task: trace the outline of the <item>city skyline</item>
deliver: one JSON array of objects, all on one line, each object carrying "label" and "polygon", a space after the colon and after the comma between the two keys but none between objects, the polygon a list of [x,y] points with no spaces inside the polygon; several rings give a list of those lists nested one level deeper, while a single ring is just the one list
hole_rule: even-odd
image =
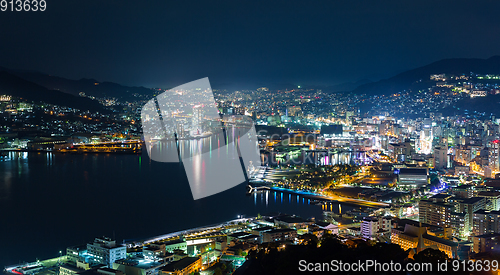
[{"label": "city skyline", "polygon": [[461,274],[500,274],[500,36],[500,2],[488,0],[398,1],[300,1],[192,1],[0,0],[0,215],[1,225],[0,266],[6,275],[192,275],[301,274],[305,271],[394,272],[401,274],[440,274],[451,271]]}]

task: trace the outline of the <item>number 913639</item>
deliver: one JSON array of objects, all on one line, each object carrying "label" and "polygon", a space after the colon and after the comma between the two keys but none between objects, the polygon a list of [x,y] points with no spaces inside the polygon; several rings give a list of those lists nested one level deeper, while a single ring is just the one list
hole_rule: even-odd
[{"label": "number 913639", "polygon": [[32,11],[45,11],[46,9],[46,1],[44,0],[0,0],[0,9],[2,12],[7,11],[27,11],[25,12]]}]

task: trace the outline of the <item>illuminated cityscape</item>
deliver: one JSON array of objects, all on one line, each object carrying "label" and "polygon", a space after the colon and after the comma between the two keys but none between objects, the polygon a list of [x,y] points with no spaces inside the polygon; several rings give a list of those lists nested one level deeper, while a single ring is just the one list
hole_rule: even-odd
[{"label": "illuminated cityscape", "polygon": [[126,1],[44,1],[0,1],[0,87],[0,214],[1,226],[0,263],[4,275],[254,275],[332,272],[379,274],[500,274],[500,56],[498,50],[499,3],[488,1],[450,1],[388,2],[270,1],[263,3],[239,1],[157,1],[153,3]]},{"label": "illuminated cityscape", "polygon": [[[313,220],[280,214],[272,216],[243,217],[224,223],[160,236],[147,240],[120,243],[107,237],[74,247],[70,245],[58,258],[7,267],[6,272],[25,274],[52,272],[64,274],[78,274],[88,272],[190,274],[194,272],[209,274],[217,269],[237,270],[248,258],[249,253],[263,249],[263,245],[276,242],[287,245],[300,245],[311,236],[321,239],[324,234],[334,234],[344,242],[363,240],[374,243],[394,243],[407,252],[410,259],[427,248],[440,250],[450,259],[484,259],[500,250],[499,120],[492,114],[469,114],[445,115],[436,111],[420,113],[423,117],[400,116],[401,106],[381,112],[374,108],[363,113],[358,104],[364,100],[371,100],[373,106],[381,106],[388,98],[352,94],[326,93],[319,90],[287,89],[269,93],[269,88],[233,92],[215,91],[220,115],[243,115],[255,120],[263,163],[257,167],[249,180],[248,195],[253,196],[267,196],[281,194],[297,196],[297,200],[322,209],[324,215]],[[117,112],[104,101],[99,101],[107,111],[96,113],[24,100],[6,94],[1,96],[3,124],[2,144],[4,161],[18,158],[18,154],[37,152],[49,155],[68,154],[120,153],[141,155],[143,144],[140,131],[140,108]],[[179,111],[174,115],[187,123],[189,129],[182,129],[179,138],[199,136],[214,118],[203,115],[202,105],[196,105],[183,116]],[[457,86],[434,82],[427,90],[449,95],[441,97],[443,102],[455,102],[459,97],[463,101],[470,92],[463,89],[456,92]],[[419,110],[419,100],[393,95],[388,97]],[[182,141],[181,152],[196,142],[206,147],[214,137]],[[116,100],[115,106],[136,106],[145,101],[132,102]],[[496,97],[497,85],[492,85],[484,97]],[[358,206],[346,211],[340,210],[343,204]],[[444,73],[438,81],[449,79]],[[469,85],[477,85],[468,76]]]}]

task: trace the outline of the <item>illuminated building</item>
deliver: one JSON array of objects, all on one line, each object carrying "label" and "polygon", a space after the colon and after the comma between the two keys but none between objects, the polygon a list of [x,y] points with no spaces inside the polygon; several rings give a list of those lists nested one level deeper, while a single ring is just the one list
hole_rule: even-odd
[{"label": "illuminated building", "polygon": [[382,239],[385,237],[389,238],[391,230],[391,217],[377,217],[372,216],[368,217],[364,217],[361,223],[360,229],[361,231],[361,235],[364,239],[369,240]]},{"label": "illuminated building", "polygon": [[500,233],[489,233],[482,235],[476,236],[473,238],[474,242],[474,252],[477,253],[486,253],[491,252],[496,254],[500,253]]},{"label": "illuminated building", "polygon": [[413,188],[416,188],[427,185],[428,181],[428,173],[427,169],[423,168],[402,168],[399,170],[398,179],[398,186],[405,186]]},{"label": "illuminated building", "polygon": [[466,234],[468,234],[472,232],[473,225],[473,221],[474,213],[477,211],[485,208],[486,202],[485,198],[477,197],[474,197],[466,199],[459,198],[453,199],[458,206],[457,212],[461,213],[465,213],[465,224]]},{"label": "illuminated building", "polygon": [[431,231],[432,226],[419,224],[417,222],[409,220],[400,220],[394,225],[396,225],[391,231],[391,243],[399,245],[404,250],[410,250],[410,256],[411,256],[427,248],[438,249],[446,254],[450,258],[463,258],[467,259],[468,255],[464,256],[459,252],[462,250],[459,243],[435,236]]},{"label": "illuminated building", "polygon": [[301,116],[302,114],[302,110],[300,106],[288,106],[286,110],[286,116],[290,116],[292,117],[297,116]]},{"label": "illuminated building", "polygon": [[282,228],[284,229],[275,229],[268,231],[262,233],[262,241],[263,243],[272,242],[284,241],[286,240],[293,241],[297,238],[297,234],[296,230],[292,229]]},{"label": "illuminated building", "polygon": [[160,268],[160,275],[187,275],[192,274],[199,271],[202,267],[202,262],[200,257],[185,257],[185,258],[172,262],[167,265]]},{"label": "illuminated building", "polygon": [[87,253],[87,246],[85,245],[79,245],[81,246],[76,246],[68,247],[66,250],[67,263],[71,263],[74,265],[76,265],[78,261],[80,261],[84,260],[85,256]]},{"label": "illuminated building", "polygon": [[79,274],[85,271],[84,269],[77,268],[76,266],[66,265],[64,264],[59,267],[59,275],[74,275]]},{"label": "illuminated building", "polygon": [[478,97],[485,97],[487,94],[488,93],[484,90],[473,90],[470,92],[470,96],[471,98]]},{"label": "illuminated building", "polygon": [[465,229],[468,227],[466,216],[464,213],[459,213],[455,212],[455,207],[452,203],[435,201],[429,200],[421,200],[419,203],[419,221],[424,223],[445,228],[452,228],[453,235],[458,236],[464,236],[466,233]]},{"label": "illuminated building", "polygon": [[142,251],[144,259],[152,261],[159,261],[166,262],[173,261],[174,255],[171,253],[166,251],[166,247],[165,243],[152,243],[145,246],[143,247],[143,251]]},{"label": "illuminated building", "polygon": [[447,168],[448,165],[447,160],[447,156],[448,148],[447,148],[444,146],[438,146],[434,148],[434,149],[435,169],[439,170],[442,169]]},{"label": "illuminated building", "polygon": [[430,80],[439,81],[446,81],[446,77],[445,74],[432,74],[434,75],[430,75]]},{"label": "illuminated building", "polygon": [[[467,177],[469,175],[470,171],[470,166],[455,166],[454,171],[455,169],[455,176],[460,177],[458,176],[463,176]],[[473,166],[472,163],[471,166]]]},{"label": "illuminated building", "polygon": [[98,263],[103,264],[109,267],[112,267],[112,264],[117,260],[126,258],[126,247],[121,245],[117,245],[115,240],[105,237],[100,238],[95,238],[94,242],[87,244],[87,252],[90,256],[89,261],[94,263]]},{"label": "illuminated building", "polygon": [[9,95],[0,95],[0,102],[7,102],[11,101],[11,96]]},{"label": "illuminated building", "polygon": [[281,216],[274,219],[274,222],[276,226],[286,228],[303,229],[305,229],[310,225],[314,223],[312,222],[296,216]]},{"label": "illuminated building", "polygon": [[475,236],[482,235],[490,233],[500,233],[500,211],[490,211],[482,209],[474,212],[473,217],[473,232]]},{"label": "illuminated building", "polygon": [[431,154],[432,148],[432,139],[433,141],[432,129],[425,129],[420,132],[419,146],[416,148],[418,148],[417,153],[424,154]]},{"label": "illuminated building", "polygon": [[201,106],[198,105],[193,107],[192,124],[191,133],[197,135],[195,134],[200,134],[203,132],[202,129],[202,110]]},{"label": "illuminated building", "polygon": [[463,184],[465,185],[460,185],[452,188],[451,192],[455,197],[460,198],[470,198],[474,197],[475,191],[475,186],[471,185],[467,185]]},{"label": "illuminated building", "polygon": [[403,143],[389,143],[387,147],[387,154],[397,161],[398,162],[403,162],[410,158],[413,151],[413,146],[412,148],[411,143],[408,139]]},{"label": "illuminated building", "polygon": [[479,197],[484,197],[486,200],[486,204],[485,209],[488,210],[496,211],[500,210],[500,192],[494,192],[484,191],[480,191],[482,192],[478,192],[477,195]]},{"label": "illuminated building", "polygon": [[500,172],[500,162],[499,158],[500,150],[500,142],[499,140],[495,140],[488,143],[489,147],[488,149],[489,155],[489,162],[488,166],[492,169],[492,173],[496,173],[495,174]]},{"label": "illuminated building", "polygon": [[114,269],[122,272],[127,275],[155,275],[159,274],[159,269],[169,263],[169,261],[161,262],[143,258],[136,258],[132,257],[132,258],[117,260],[114,264]]},{"label": "illuminated building", "polygon": [[187,251],[187,242],[181,239],[177,239],[179,240],[174,240],[170,241],[162,242],[162,245],[165,245],[165,251],[172,253],[173,252],[176,250],[181,250],[185,252]]}]

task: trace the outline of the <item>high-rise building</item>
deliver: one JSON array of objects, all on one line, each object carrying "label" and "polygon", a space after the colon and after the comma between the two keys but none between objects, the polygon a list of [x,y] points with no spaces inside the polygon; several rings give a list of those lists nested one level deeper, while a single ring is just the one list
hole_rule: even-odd
[{"label": "high-rise building", "polygon": [[453,187],[451,191],[454,196],[458,198],[471,198],[474,196],[475,192],[475,186],[473,185],[458,185],[460,186]]},{"label": "high-rise building", "polygon": [[478,198],[479,197],[484,197],[486,200],[486,204],[485,209],[493,211],[500,210],[500,192],[485,191],[481,191],[477,193]]},{"label": "high-rise building", "polygon": [[466,234],[466,230],[469,226],[468,225],[465,213],[460,213],[455,211],[456,208],[454,204],[445,201],[421,200],[419,203],[419,221],[424,223],[445,228],[452,228],[453,236],[463,236]]},{"label": "high-rise building", "polygon": [[488,165],[491,170],[492,168],[492,172],[496,174],[500,172],[500,162],[499,158],[500,152],[500,140],[494,140],[488,143],[489,147],[488,152],[489,150],[489,158]]},{"label": "high-rise building", "polygon": [[490,233],[500,233],[500,211],[489,211],[484,209],[474,212],[473,217],[473,234],[476,236],[482,235]]},{"label": "high-rise building", "polygon": [[460,145],[459,144],[455,150],[455,160],[463,165],[468,164],[472,159],[471,154],[471,150],[464,146]]},{"label": "high-rise building", "polygon": [[500,252],[500,233],[490,233],[482,235],[476,236],[472,239],[474,239],[474,252],[477,253],[483,253],[494,252],[498,253],[499,250]]},{"label": "high-rise building", "polygon": [[432,150],[432,143],[433,137],[432,130],[430,129],[425,129],[420,132],[419,146],[418,147],[417,153],[424,154],[430,154]]},{"label": "high-rise building", "polygon": [[474,213],[479,210],[484,209],[486,204],[486,199],[481,197],[471,197],[473,198],[464,199],[460,198],[454,199],[455,203],[457,203],[457,207],[456,208],[458,213],[465,213],[465,226],[466,234],[468,234],[472,233],[473,225],[473,221]]},{"label": "high-rise building", "polygon": [[448,163],[447,162],[447,148],[443,146],[438,146],[434,148],[434,149],[435,169],[438,170],[447,168]]},{"label": "high-rise building", "polygon": [[191,129],[193,134],[197,135],[202,134],[203,131],[202,126],[202,107],[198,105],[193,107],[192,123],[192,127]]}]

